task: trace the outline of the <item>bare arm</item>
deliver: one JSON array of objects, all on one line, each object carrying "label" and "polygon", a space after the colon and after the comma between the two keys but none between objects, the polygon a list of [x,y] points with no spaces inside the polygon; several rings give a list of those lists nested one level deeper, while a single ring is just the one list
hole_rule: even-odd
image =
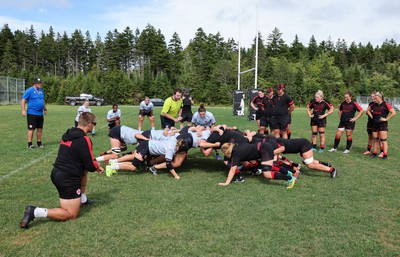
[{"label": "bare arm", "polygon": [[229,171],[226,181],[223,183],[222,183],[217,184],[221,186],[225,186],[229,185],[233,178],[235,174],[237,167],[238,166],[232,166]]},{"label": "bare arm", "polygon": [[26,112],[25,107],[26,101],[27,100],[23,99],[21,101],[21,114],[24,116],[26,116]]}]

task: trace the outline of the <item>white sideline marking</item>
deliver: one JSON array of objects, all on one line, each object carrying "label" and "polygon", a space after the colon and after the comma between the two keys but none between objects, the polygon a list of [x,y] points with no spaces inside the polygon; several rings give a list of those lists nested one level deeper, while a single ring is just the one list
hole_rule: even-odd
[{"label": "white sideline marking", "polygon": [[50,152],[45,155],[41,157],[34,160],[33,160],[27,164],[13,171],[7,173],[7,174],[0,177],[0,181],[1,181],[23,170],[38,162],[42,161],[45,158],[55,153],[56,152]]},{"label": "white sideline marking", "polygon": [[[7,173],[7,174],[0,177],[0,181],[1,181],[23,170],[29,167],[38,162],[39,162],[45,158],[53,154],[55,154],[55,152],[50,152],[45,155],[32,161],[24,166],[21,167],[13,171]],[[108,125],[104,125],[100,127],[100,130],[106,127],[108,127]],[[124,117],[124,116],[120,118],[123,119]],[[131,115],[127,115],[125,116],[129,116]]]}]

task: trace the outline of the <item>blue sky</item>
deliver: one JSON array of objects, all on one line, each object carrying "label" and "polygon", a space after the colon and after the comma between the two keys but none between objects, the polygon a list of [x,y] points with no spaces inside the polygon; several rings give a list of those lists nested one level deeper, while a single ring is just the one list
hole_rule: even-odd
[{"label": "blue sky", "polygon": [[[106,1],[102,0],[0,0],[0,25],[8,24],[12,30],[24,30],[33,25],[38,34],[43,29],[46,33],[51,25],[56,32],[71,34],[75,29],[80,29],[83,33],[89,31],[93,40],[98,32],[103,39],[108,31],[118,30],[122,31],[128,26],[134,30],[138,27],[141,32],[148,23],[161,30],[168,43],[175,31],[179,34],[184,48],[194,36],[197,29],[201,26],[206,33],[216,34],[218,31],[224,39],[233,38],[244,46],[249,47],[256,34],[256,0],[135,0],[131,1],[123,0]],[[287,44],[292,43],[296,34],[303,43],[307,45],[313,34],[318,42],[329,39],[335,42],[339,39],[345,39],[349,45],[353,42],[365,44],[370,41],[373,45],[381,45],[385,39],[394,39],[400,44],[400,1],[388,0],[327,0],[323,1],[313,0],[259,0],[259,8],[258,29],[265,40],[276,26],[283,34],[283,38]],[[239,27],[239,13],[241,13],[241,22]]]}]

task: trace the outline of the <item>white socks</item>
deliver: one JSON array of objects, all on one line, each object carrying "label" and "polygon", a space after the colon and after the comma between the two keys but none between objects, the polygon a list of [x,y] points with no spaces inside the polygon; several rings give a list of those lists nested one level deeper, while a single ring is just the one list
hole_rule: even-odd
[{"label": "white socks", "polygon": [[98,156],[100,157],[96,157],[96,161],[104,162],[104,156]]},{"label": "white socks", "polygon": [[37,207],[36,209],[35,207],[34,213],[34,217],[39,217],[43,218],[47,217],[48,210],[45,208],[41,208]]},{"label": "white socks", "polygon": [[111,169],[115,170],[119,170],[120,169],[118,163],[116,162],[110,165],[110,167]]},{"label": "white socks", "polygon": [[87,202],[87,197],[85,193],[84,192],[81,196],[81,203],[83,203]]}]

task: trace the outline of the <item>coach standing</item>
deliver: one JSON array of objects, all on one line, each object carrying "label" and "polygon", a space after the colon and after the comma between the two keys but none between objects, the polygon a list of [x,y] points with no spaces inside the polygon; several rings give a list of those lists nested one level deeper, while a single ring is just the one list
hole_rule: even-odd
[{"label": "coach standing", "polygon": [[[22,115],[27,117],[28,133],[28,148],[33,149],[34,147],[32,143],[35,128],[37,131],[37,146],[43,149],[42,138],[42,133],[44,120],[43,111],[46,116],[48,114],[45,102],[45,96],[44,91],[42,88],[42,80],[39,78],[34,78],[33,86],[26,90],[21,101]],[[28,106],[26,111],[25,106],[26,102]]]},{"label": "coach standing", "polygon": [[182,94],[182,90],[180,89],[175,89],[172,96],[166,99],[163,106],[160,117],[162,129],[169,127],[167,128],[175,127],[175,123],[176,123],[182,120],[181,114],[182,112],[182,98],[181,100]]}]

